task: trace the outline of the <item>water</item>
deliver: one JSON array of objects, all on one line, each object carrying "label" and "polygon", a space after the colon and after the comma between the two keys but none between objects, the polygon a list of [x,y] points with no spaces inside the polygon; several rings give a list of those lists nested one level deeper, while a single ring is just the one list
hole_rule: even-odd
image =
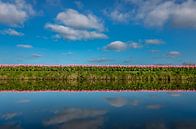
[{"label": "water", "polygon": [[196,129],[196,92],[31,92],[27,93],[23,92],[0,92],[0,129]]}]

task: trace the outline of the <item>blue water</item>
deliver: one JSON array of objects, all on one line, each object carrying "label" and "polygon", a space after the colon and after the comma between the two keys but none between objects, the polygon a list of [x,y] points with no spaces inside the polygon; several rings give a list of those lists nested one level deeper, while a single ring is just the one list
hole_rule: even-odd
[{"label": "blue water", "polygon": [[6,93],[0,93],[0,129],[196,129],[196,92],[115,92],[66,92],[51,92],[17,93],[10,92]]}]

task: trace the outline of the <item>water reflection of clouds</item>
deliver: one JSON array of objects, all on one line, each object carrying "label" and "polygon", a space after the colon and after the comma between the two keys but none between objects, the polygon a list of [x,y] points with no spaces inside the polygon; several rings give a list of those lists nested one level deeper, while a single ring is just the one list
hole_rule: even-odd
[{"label": "water reflection of clouds", "polygon": [[[105,97],[106,103],[107,101],[110,106],[120,108],[128,105],[129,106],[134,106],[134,107],[138,106],[142,106],[141,103],[142,105],[142,101],[140,99],[132,98],[119,97],[115,97],[111,98],[107,97],[106,99]],[[156,105],[147,105],[147,107],[151,108],[155,108],[159,107],[155,104]]]},{"label": "water reflection of clouds", "polygon": [[17,100],[19,101],[15,102],[21,104],[30,103],[30,100],[28,99],[20,99],[22,100]]},{"label": "water reflection of clouds", "polygon": [[[72,108],[68,108],[61,111],[60,111],[51,118],[48,118],[50,119],[44,121],[43,124],[46,126],[58,126],[58,127],[63,129],[64,128],[77,128],[79,123],[81,126],[78,126],[83,129],[84,128],[90,128],[90,126],[94,125],[99,127],[103,121],[103,117],[106,113],[106,111],[104,110],[92,109],[88,109]],[[81,127],[82,125],[84,127]]]},{"label": "water reflection of clouds", "polygon": [[190,121],[185,120],[183,121],[175,122],[173,125],[173,129],[196,129],[196,120],[188,120]]},{"label": "water reflection of clouds", "polygon": [[105,99],[111,106],[116,107],[122,107],[128,104],[126,103],[128,102],[125,98],[119,97],[115,98],[105,98]]},{"label": "water reflection of clouds", "polygon": [[163,105],[159,104],[148,104],[150,105],[146,105],[147,110],[148,109],[157,110],[163,108]]},{"label": "water reflection of clouds", "polygon": [[0,125],[0,129],[22,129],[20,125],[16,125],[12,124],[14,125],[10,124],[5,124],[7,125]]},{"label": "water reflection of clouds", "polygon": [[180,97],[182,94],[178,92],[169,92],[170,96],[175,97]]},{"label": "water reflection of clouds", "polygon": [[104,120],[104,118],[102,117],[96,117],[98,118],[90,119],[74,120],[67,123],[65,123],[61,125],[60,125],[58,129],[99,129],[103,126]]},{"label": "water reflection of clouds", "polygon": [[165,123],[160,121],[155,121],[157,122],[153,122],[147,123],[145,125],[145,129],[168,129],[168,128]]},{"label": "water reflection of clouds", "polygon": [[196,120],[188,120],[184,119],[186,120],[176,122],[175,120],[173,121],[168,122],[170,121],[161,121],[147,122],[145,125],[145,129],[196,129]]},{"label": "water reflection of clouds", "polygon": [[20,112],[7,112],[9,113],[2,114],[0,117],[1,119],[5,120],[9,120],[19,116],[23,114]]},{"label": "water reflection of clouds", "polygon": [[138,106],[141,102],[138,100],[131,100],[130,103],[132,106]]}]

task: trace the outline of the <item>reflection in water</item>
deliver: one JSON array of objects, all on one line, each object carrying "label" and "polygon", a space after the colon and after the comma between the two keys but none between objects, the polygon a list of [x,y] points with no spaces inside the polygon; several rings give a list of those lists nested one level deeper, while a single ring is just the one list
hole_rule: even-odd
[{"label": "reflection in water", "polygon": [[136,80],[118,80],[120,81],[114,80],[82,80],[84,81],[78,80],[60,80],[62,81],[56,80],[39,81],[37,80],[0,80],[0,90],[19,90],[17,91],[26,90],[32,90],[30,91],[45,90],[196,90],[196,81],[192,81],[184,80],[167,82],[159,80],[160,81],[156,81]]},{"label": "reflection in water", "polygon": [[39,92],[23,93],[5,92],[0,94],[0,100],[1,104],[0,113],[0,129],[196,129],[196,100],[195,102],[196,92]]}]

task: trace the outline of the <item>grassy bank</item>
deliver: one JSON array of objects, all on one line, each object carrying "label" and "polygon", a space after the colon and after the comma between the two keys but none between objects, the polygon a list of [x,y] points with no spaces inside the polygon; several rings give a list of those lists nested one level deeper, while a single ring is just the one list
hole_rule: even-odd
[{"label": "grassy bank", "polygon": [[0,66],[0,90],[196,90],[196,66],[135,66]]},{"label": "grassy bank", "polygon": [[163,66],[144,66],[146,67],[140,66],[142,67],[136,66],[1,66],[0,71],[0,79],[3,80],[132,80],[151,81],[164,80],[168,81],[177,80],[183,80],[196,81],[196,67],[191,66],[181,66],[176,67],[168,66],[169,67]]}]

